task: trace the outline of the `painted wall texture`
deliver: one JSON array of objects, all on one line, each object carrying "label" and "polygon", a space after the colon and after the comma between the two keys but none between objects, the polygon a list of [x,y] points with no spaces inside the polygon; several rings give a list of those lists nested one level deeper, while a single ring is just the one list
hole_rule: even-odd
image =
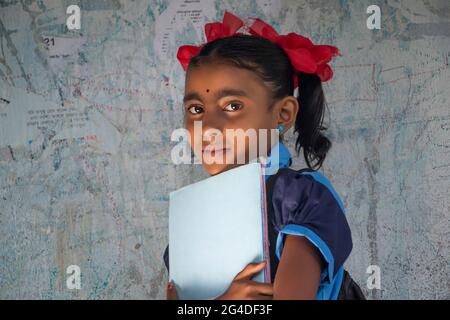
[{"label": "painted wall texture", "polygon": [[[182,126],[182,98],[184,91],[184,72],[175,57],[179,45],[203,43],[203,23],[222,20],[224,9],[244,17],[258,17],[271,24],[282,34],[292,31],[306,35],[316,43],[335,44],[343,54],[333,62],[335,77],[324,85],[329,107],[327,121],[333,146],[321,172],[330,179],[346,205],[355,248],[345,266],[361,286],[369,299],[450,299],[450,92],[450,4],[448,0],[346,1],[279,1],[275,0],[229,1],[186,0],[182,1],[56,0],[28,1],[0,0],[0,299],[164,299],[168,276],[161,256],[168,241],[168,194],[172,190],[207,177],[199,165],[173,165],[170,158],[172,130]],[[69,31],[66,27],[66,8],[77,3],[81,9],[81,30]],[[372,3],[381,7],[381,30],[368,30],[366,9]],[[77,264],[81,271],[81,290],[68,290],[66,268]],[[366,288],[368,265],[378,265],[381,271],[381,290]],[[287,133],[287,144],[293,154],[294,138],[292,131]],[[302,157],[295,157],[293,168],[305,167]]]}]

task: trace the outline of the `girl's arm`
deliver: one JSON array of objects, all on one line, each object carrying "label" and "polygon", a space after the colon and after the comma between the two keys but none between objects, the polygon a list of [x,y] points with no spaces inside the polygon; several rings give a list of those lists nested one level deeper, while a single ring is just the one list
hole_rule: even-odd
[{"label": "girl's arm", "polygon": [[305,237],[293,235],[286,235],[284,246],[279,264],[277,270],[274,282],[273,300],[280,300],[315,299],[318,290],[323,262],[322,258],[316,247]]}]

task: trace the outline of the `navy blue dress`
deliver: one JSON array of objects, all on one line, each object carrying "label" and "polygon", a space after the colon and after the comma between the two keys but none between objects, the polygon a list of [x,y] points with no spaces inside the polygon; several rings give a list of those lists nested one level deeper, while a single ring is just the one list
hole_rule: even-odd
[{"label": "navy blue dress", "polygon": [[[316,296],[316,300],[330,300],[341,299],[345,292],[356,286],[357,294],[363,299],[362,293],[345,270],[343,265],[352,250],[352,243],[351,232],[345,216],[345,206],[328,179],[322,173],[308,169],[298,171],[290,169],[292,159],[288,149],[280,141],[279,146],[279,172],[271,180],[269,174],[265,176],[266,184],[270,181],[267,195],[268,203],[267,207],[269,218],[269,246],[271,253],[271,260],[272,282],[274,277],[283,248],[285,236],[289,234],[305,237],[318,249],[324,261],[319,288]],[[169,267],[167,246],[164,255],[164,259],[167,270]],[[269,163],[273,163],[269,155]]]}]

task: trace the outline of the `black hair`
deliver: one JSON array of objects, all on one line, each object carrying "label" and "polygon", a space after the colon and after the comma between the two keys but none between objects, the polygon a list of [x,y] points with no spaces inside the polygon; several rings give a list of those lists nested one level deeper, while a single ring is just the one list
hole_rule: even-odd
[{"label": "black hair", "polygon": [[[293,95],[294,89],[293,79],[295,72],[288,56],[281,47],[262,37],[243,34],[239,34],[228,37],[220,38],[205,44],[197,55],[191,59],[188,68],[214,62],[225,63],[253,71],[271,88],[273,102],[289,95]],[[303,154],[307,165],[310,169],[319,170],[331,146],[331,142],[323,133],[327,128],[323,126],[323,120],[326,104],[321,82],[317,74],[297,73],[299,87],[298,100],[300,108],[296,118],[294,131],[297,135],[295,147],[298,156],[303,147]],[[270,108],[275,104],[271,103]]]}]

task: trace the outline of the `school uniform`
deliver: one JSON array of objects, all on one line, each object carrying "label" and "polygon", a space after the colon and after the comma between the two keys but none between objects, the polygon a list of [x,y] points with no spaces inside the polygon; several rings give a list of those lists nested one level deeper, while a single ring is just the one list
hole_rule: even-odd
[{"label": "school uniform", "polygon": [[[344,269],[343,265],[352,250],[352,243],[351,232],[345,216],[346,212],[344,204],[328,179],[321,173],[307,168],[299,170],[291,170],[292,159],[289,151],[283,143],[279,142],[279,171],[273,175],[265,175],[266,186],[269,246],[271,277],[273,282],[281,256],[286,235],[293,235],[302,236],[309,240],[319,251],[324,263],[315,300],[358,299],[365,299],[358,286]],[[164,260],[167,270],[169,270],[169,246],[167,246],[164,255]],[[276,163],[269,154],[267,163],[272,164]]]}]

